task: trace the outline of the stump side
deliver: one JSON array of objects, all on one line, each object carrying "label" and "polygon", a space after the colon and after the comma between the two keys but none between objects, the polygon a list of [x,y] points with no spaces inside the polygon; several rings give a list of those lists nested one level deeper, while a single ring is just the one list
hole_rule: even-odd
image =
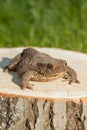
[{"label": "stump side", "polygon": [[73,100],[64,102],[63,101],[59,102],[57,102],[50,100],[50,101],[46,99],[44,100],[39,100],[35,98],[30,99],[17,97],[12,97],[0,96],[0,130],[38,130],[86,130],[87,128],[87,102],[83,102],[80,98],[78,101],[78,103],[74,102]]}]

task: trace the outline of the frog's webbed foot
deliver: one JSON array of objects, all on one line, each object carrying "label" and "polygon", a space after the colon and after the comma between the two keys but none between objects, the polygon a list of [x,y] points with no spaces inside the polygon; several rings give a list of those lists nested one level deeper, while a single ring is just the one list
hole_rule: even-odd
[{"label": "frog's webbed foot", "polygon": [[74,76],[74,78],[70,76],[67,74],[63,76],[63,79],[65,79],[61,81],[65,82],[63,81],[68,81],[68,84],[72,85],[70,84],[74,83],[80,83],[79,79],[78,81],[76,76],[75,78]]},{"label": "frog's webbed foot", "polygon": [[71,85],[72,83],[76,83],[80,84],[80,81],[76,79],[74,80],[75,79],[70,79],[68,83],[69,84]]},{"label": "frog's webbed foot", "polygon": [[76,83],[80,84],[80,81],[76,79],[75,82]]},{"label": "frog's webbed foot", "polygon": [[77,75],[75,70],[68,66],[67,67],[67,71],[62,78],[66,80],[63,81],[68,81],[68,84],[76,83],[80,83],[77,79]]},{"label": "frog's webbed foot", "polygon": [[28,70],[22,77],[21,81],[22,83],[22,89],[24,90],[26,88],[33,90],[33,88],[31,88],[35,85],[31,84],[30,85],[30,80],[33,78],[36,73],[36,72],[32,70]]}]

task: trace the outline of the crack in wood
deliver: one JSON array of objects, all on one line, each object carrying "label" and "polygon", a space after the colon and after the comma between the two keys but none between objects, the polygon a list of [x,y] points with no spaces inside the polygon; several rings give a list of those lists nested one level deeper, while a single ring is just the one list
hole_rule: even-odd
[{"label": "crack in wood", "polygon": [[54,130],[53,118],[54,116],[53,108],[54,104],[52,101],[50,104],[49,116],[50,124],[50,130]]},{"label": "crack in wood", "polygon": [[45,100],[43,104],[43,111],[47,102],[47,100]]},{"label": "crack in wood", "polygon": [[39,100],[35,99],[34,100],[32,104],[32,108],[34,116],[34,129],[37,121],[38,115],[39,117],[39,112],[37,102]]},{"label": "crack in wood", "polygon": [[32,130],[31,127],[30,123],[27,117],[25,124],[26,130]]}]

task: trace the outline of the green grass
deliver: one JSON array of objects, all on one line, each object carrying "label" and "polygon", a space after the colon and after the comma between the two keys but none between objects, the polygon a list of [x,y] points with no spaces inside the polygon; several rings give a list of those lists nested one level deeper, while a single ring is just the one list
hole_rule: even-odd
[{"label": "green grass", "polygon": [[76,51],[87,52],[87,1],[85,0],[36,0],[0,0],[0,47],[9,47],[28,46],[53,47],[57,47],[65,49],[74,50]]}]

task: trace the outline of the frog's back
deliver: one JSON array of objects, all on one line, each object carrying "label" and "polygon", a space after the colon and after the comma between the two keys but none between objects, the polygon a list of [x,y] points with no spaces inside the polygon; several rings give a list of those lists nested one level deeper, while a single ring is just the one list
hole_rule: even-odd
[{"label": "frog's back", "polygon": [[38,72],[37,68],[37,64],[40,63],[46,63],[44,64],[51,63],[55,63],[56,61],[57,60],[53,58],[47,54],[39,52],[33,49],[33,50],[29,48],[30,49],[28,49],[24,51],[23,52],[23,57],[21,61],[18,65],[17,67],[17,71],[21,77],[27,70],[31,69],[29,70],[33,69],[31,70],[37,70]]}]

